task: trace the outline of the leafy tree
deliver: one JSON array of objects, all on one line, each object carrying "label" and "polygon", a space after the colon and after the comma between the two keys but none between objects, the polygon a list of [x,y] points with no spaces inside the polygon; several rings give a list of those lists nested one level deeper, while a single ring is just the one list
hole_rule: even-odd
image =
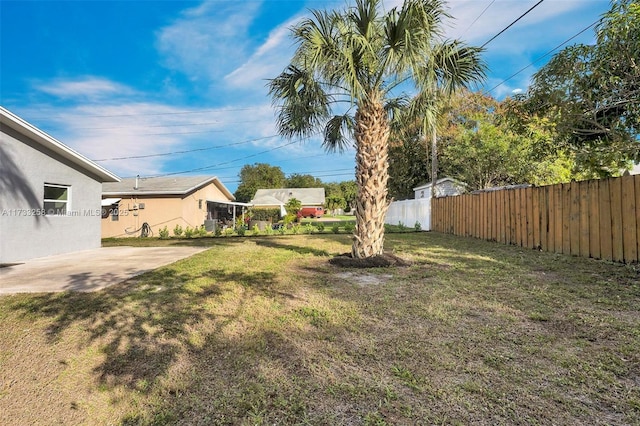
[{"label": "leafy tree", "polygon": [[[493,186],[522,183],[545,184],[564,182],[584,176],[573,174],[574,157],[570,153],[553,146],[554,125],[545,119],[534,120],[529,117],[525,120],[520,118],[521,110],[513,107],[520,104],[510,99],[500,102],[491,97],[478,92],[461,91],[450,98],[442,106],[438,126],[438,154],[441,174],[459,179],[468,184],[470,189],[478,189]],[[423,144],[421,123],[417,121],[392,132],[393,143],[390,149],[390,173],[389,187],[390,195],[399,199],[410,198],[413,194],[412,188],[422,183],[433,180],[428,163],[428,155]]]},{"label": "leafy tree", "polygon": [[322,184],[325,190],[325,198],[331,196],[342,197],[343,193],[339,183],[337,182],[327,182]]},{"label": "leafy tree", "polygon": [[240,183],[234,195],[239,202],[249,202],[254,196],[258,189],[265,189],[280,188],[284,187],[285,180],[285,176],[280,167],[274,166],[264,163],[255,163],[257,164],[243,166],[239,174],[240,179]]},{"label": "leafy tree", "polygon": [[335,210],[343,208],[347,207],[346,206],[346,202],[343,196],[330,196],[329,197],[325,197],[325,205],[328,211],[329,210],[333,212],[331,213],[335,213]]},{"label": "leafy tree", "polygon": [[400,200],[413,198],[414,194],[413,188],[429,181],[430,173],[428,169],[428,152],[420,135],[420,130],[416,130],[414,135],[406,134],[402,137],[395,136],[392,131],[392,141],[389,153],[389,179],[388,183],[389,191],[389,197],[396,200]]},{"label": "leafy tree", "polygon": [[356,181],[344,181],[340,183],[340,188],[342,192],[342,195],[345,200],[346,204],[344,208],[346,212],[350,212],[351,208],[355,203],[356,198],[358,189]]},{"label": "leafy tree", "polygon": [[524,127],[513,126],[508,107],[510,100],[499,102],[493,98],[479,93],[465,95],[468,102],[461,102],[458,98],[455,103],[456,107],[451,109],[448,114],[452,124],[447,133],[448,141],[443,147],[443,169],[449,175],[467,183],[472,190],[504,185],[526,183],[547,184],[570,180],[571,175],[572,157],[561,150],[551,150],[553,129],[544,121],[536,123],[530,122]]},{"label": "leafy tree", "polygon": [[581,167],[593,171],[601,176],[609,176],[628,166],[629,160],[640,161],[640,144],[638,137],[640,130],[640,4],[633,0],[613,0],[611,10],[604,15],[596,28],[596,45],[579,44],[567,47],[554,56],[534,77],[529,93],[523,99],[530,111],[554,122],[557,132],[556,143],[575,151],[575,157]]},{"label": "leafy tree", "polygon": [[301,201],[295,198],[290,198],[284,206],[286,211],[288,215],[296,215],[300,209],[301,209],[302,205]]},{"label": "leafy tree", "polygon": [[[278,105],[277,122],[279,133],[287,137],[309,136],[322,132],[326,149],[343,151],[355,138],[357,195],[355,201],[356,224],[352,252],[353,258],[366,258],[382,254],[384,245],[384,220],[387,208],[389,112],[406,104],[406,99],[394,98],[393,91],[401,85],[420,91],[430,89],[436,80],[444,82],[443,86],[452,87],[461,86],[483,75],[478,49],[467,47],[458,41],[442,42],[442,19],[447,17],[442,0],[405,0],[402,6],[383,13],[380,0],[356,0],[356,6],[340,11],[312,10],[312,18],[303,20],[292,29],[293,37],[298,46],[289,66],[269,83],[270,93]],[[345,106],[339,110],[338,104]]]},{"label": "leafy tree", "polygon": [[322,181],[318,178],[313,177],[312,175],[306,174],[293,174],[285,180],[285,187],[290,188],[318,188],[323,186]]}]

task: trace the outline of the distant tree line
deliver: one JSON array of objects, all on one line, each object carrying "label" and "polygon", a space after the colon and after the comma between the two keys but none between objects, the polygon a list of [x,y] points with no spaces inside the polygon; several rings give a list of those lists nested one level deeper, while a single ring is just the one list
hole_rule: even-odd
[{"label": "distant tree line", "polygon": [[325,188],[325,208],[329,210],[343,209],[348,212],[355,198],[357,189],[355,181],[331,182],[325,183],[320,179],[308,174],[291,174],[288,178],[284,173],[280,167],[270,165],[266,163],[254,163],[256,164],[243,166],[239,174],[240,182],[235,193],[236,200],[240,202],[249,202],[254,196],[258,189],[295,188]]}]

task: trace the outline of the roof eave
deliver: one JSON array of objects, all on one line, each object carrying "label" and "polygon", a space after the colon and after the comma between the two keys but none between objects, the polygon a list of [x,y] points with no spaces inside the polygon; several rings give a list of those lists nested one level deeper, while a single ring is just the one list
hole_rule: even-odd
[{"label": "roof eave", "polygon": [[55,153],[77,165],[99,178],[103,182],[120,182],[120,178],[116,175],[70,148],[51,136],[22,119],[4,108],[0,105],[0,123],[9,127],[27,136]]}]

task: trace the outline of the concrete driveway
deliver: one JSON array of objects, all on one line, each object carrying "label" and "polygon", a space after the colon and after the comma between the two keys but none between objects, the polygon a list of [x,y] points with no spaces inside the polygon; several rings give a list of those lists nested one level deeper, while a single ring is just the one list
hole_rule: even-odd
[{"label": "concrete driveway", "polygon": [[194,255],[208,249],[200,247],[108,247],[92,250],[83,251],[28,260],[21,264],[0,268],[0,294],[71,291],[95,291],[116,284],[143,273]]}]

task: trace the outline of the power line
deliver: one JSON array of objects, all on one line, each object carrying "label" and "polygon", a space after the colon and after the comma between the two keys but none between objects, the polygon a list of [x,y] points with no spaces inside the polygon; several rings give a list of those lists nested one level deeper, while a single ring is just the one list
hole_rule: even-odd
[{"label": "power line", "polygon": [[461,35],[460,37],[464,36],[469,29],[478,21],[491,6],[494,2],[495,4],[495,0],[492,0],[490,4],[487,6],[485,8],[480,14],[479,16],[475,18],[475,19],[467,28]]},{"label": "power line", "polygon": [[188,153],[205,151],[244,144],[245,144],[261,140],[268,139],[279,136],[277,134],[255,139],[210,147],[200,148],[163,153],[151,154],[134,156],[116,157],[103,159],[99,159],[91,160],[96,162],[125,160],[157,157],[175,155]]},{"label": "power line", "polygon": [[538,62],[569,42],[597,24],[601,20],[598,19],[568,39],[558,45],[541,56],[537,58],[526,66],[502,81],[492,88],[484,92],[487,94],[491,92],[514,77]]},{"label": "power line", "polygon": [[[258,106],[256,107],[250,107],[217,109],[199,110],[190,110],[166,112],[126,114],[106,114],[102,115],[96,114],[97,115],[75,114],[66,114],[66,116],[75,116],[85,118],[110,118],[131,117],[152,116],[175,115],[200,114],[211,113],[218,113],[242,111],[254,110],[263,108],[263,106]],[[54,120],[60,117],[46,116],[44,117],[31,117],[30,120]]]},{"label": "power line", "polygon": [[209,169],[218,167],[222,165],[225,165],[255,157],[260,155],[280,149],[302,141],[302,139],[297,140],[266,150],[253,154],[243,157],[212,165],[181,171],[161,174],[149,176],[144,177],[150,178],[163,177],[196,172]]},{"label": "power line", "polygon": [[224,124],[226,125],[231,124],[242,124],[256,122],[260,122],[260,120],[255,120],[249,121],[245,120],[240,122],[228,122],[216,121],[212,122],[192,123],[176,123],[172,124],[150,125],[134,126],[136,127],[126,126],[95,127],[75,128],[75,130],[108,130],[121,129],[144,128],[176,127],[201,126],[215,125]]},{"label": "power line", "polygon": [[[311,175],[315,178],[321,177],[338,176],[344,176],[349,175],[355,173],[353,168],[348,169],[337,169],[333,170],[313,171],[302,171],[286,173],[286,175],[290,177],[296,174],[307,175]],[[226,182],[239,182],[238,175],[234,176],[230,176],[222,177],[218,176],[219,180],[223,180]],[[343,173],[335,173],[337,172],[345,172]],[[322,174],[316,174],[318,173],[324,173]]]},{"label": "power line", "polygon": [[507,30],[525,16],[529,13],[544,1],[545,0],[539,0],[536,4],[529,9],[506,27],[482,45],[480,48],[481,49],[485,47],[488,44]]}]

